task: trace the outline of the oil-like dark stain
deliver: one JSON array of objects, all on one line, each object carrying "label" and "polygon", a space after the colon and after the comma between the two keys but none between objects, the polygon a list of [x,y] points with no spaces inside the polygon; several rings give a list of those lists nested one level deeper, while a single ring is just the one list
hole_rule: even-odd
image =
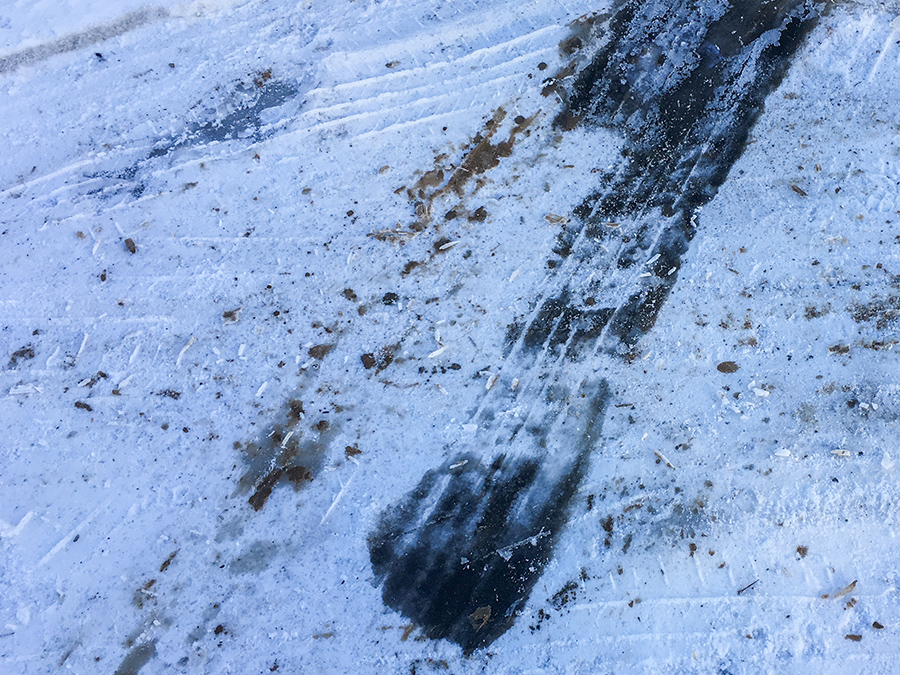
[{"label": "oil-like dark stain", "polygon": [[[697,211],[713,197],[745,145],[748,134],[762,109],[765,97],[781,80],[797,47],[814,24],[820,3],[801,0],[761,3],[754,0],[735,0],[717,16],[700,14],[698,8],[667,0],[655,3],[623,2],[597,38],[602,44],[590,61],[576,72],[567,66],[554,87],[566,103],[553,124],[564,131],[574,118],[587,125],[611,127],[626,133],[622,165],[604,175],[602,188],[585,199],[574,211],[579,218],[561,231],[554,253],[563,259],[572,254],[589,269],[593,261],[607,260],[618,269],[629,270],[650,260],[643,281],[626,292],[623,303],[607,308],[611,350],[625,354],[651,329],[677,278],[681,261],[695,233]],[[543,300],[537,316],[525,335],[546,330],[546,323],[562,322],[576,307],[558,297]],[[616,220],[641,215],[647,220],[626,235],[618,234]],[[511,348],[524,329],[514,325],[508,333]],[[563,283],[564,291],[578,281],[577,271]],[[584,239],[579,248],[572,248],[583,227]],[[560,261],[551,258],[548,268],[558,270]],[[529,338],[526,346],[543,346],[543,342]],[[590,333],[572,341],[592,340],[597,335]],[[601,255],[601,246],[612,253]]]},{"label": "oil-like dark stain", "polygon": [[[593,350],[630,355],[636,342],[652,328],[677,278],[681,261],[695,233],[697,211],[713,197],[742,151],[767,95],[779,84],[796,49],[811,29],[823,4],[807,0],[732,0],[712,8],[679,0],[619,1],[611,18],[596,16],[560,47],[573,60],[545,84],[564,101],[554,123],[561,132],[579,125],[611,127],[624,134],[621,164],[602,176],[601,187],[583,201],[560,233],[549,268],[556,281],[525,320],[509,327],[506,360],[519,372],[539,367],[543,412],[526,422],[509,423],[482,404],[476,417],[479,430],[490,430],[497,446],[460,454],[428,473],[402,501],[386,510],[369,540],[370,558],[386,604],[410,619],[428,637],[452,640],[468,654],[493,642],[512,625],[550,557],[600,431],[607,395],[605,381],[582,399],[568,394],[559,374],[561,354],[574,361]],[[492,167],[510,148],[493,140],[505,113],[498,109],[457,171],[432,194],[422,185],[419,200],[444,192],[463,194],[458,186],[474,174]],[[508,388],[495,388],[483,396],[515,398]],[[579,419],[581,433],[563,432],[570,419]],[[621,233],[617,220],[640,220]],[[365,367],[375,367],[375,354],[363,356]],[[436,173],[427,179],[437,187],[445,177]],[[624,533],[623,552],[632,544],[630,533]],[[603,526],[612,538],[612,519]],[[575,55],[583,47],[589,58]]]}]

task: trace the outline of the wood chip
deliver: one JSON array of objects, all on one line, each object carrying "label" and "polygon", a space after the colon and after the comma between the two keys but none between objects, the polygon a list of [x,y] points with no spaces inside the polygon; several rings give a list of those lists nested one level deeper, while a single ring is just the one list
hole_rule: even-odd
[{"label": "wood chip", "polygon": [[831,596],[835,599],[842,597],[851,593],[856,587],[858,580],[855,580],[847,586],[841,590]]}]

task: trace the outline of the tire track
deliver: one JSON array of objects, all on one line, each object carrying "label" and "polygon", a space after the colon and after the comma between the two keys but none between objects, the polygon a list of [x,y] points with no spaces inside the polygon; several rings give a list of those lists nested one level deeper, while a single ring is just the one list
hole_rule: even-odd
[{"label": "tire track", "polygon": [[0,58],[0,75],[14,71],[24,66],[36,64],[51,57],[84,48],[125,34],[148,24],[168,18],[170,14],[164,6],[141,8],[128,13],[115,21],[70,35],[51,42],[28,48]]},{"label": "tire track", "polygon": [[[408,497],[387,510],[370,538],[371,561],[387,605],[406,615],[430,637],[452,640],[469,653],[494,641],[513,624],[549,557],[597,439],[609,394],[603,362],[613,356],[628,357],[641,337],[650,330],[678,276],[677,270],[695,232],[697,211],[713,197],[740,153],[767,94],[779,83],[797,47],[815,23],[818,5],[800,0],[769,5],[736,0],[711,17],[675,2],[622,2],[605,28],[594,57],[576,75],[555,126],[562,129],[584,122],[621,129],[626,132],[625,160],[575,212],[580,222],[560,237],[558,255],[574,260],[551,278],[527,324],[514,328],[506,366],[529,372],[529,380],[541,383],[537,392],[525,387],[514,397],[529,408],[525,418],[508,428],[494,421],[498,393],[486,392],[472,420],[487,427],[493,438],[457,455],[427,474]],[[620,302],[596,309],[577,296],[583,277],[590,279],[585,288],[621,298]],[[625,289],[591,273],[612,266],[633,272]],[[627,234],[615,241],[597,226],[630,218]]]}]

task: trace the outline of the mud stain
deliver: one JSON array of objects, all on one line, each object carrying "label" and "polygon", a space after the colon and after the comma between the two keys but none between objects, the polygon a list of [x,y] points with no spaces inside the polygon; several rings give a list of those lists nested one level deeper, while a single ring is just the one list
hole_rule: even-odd
[{"label": "mud stain", "polygon": [[493,144],[492,140],[506,115],[505,109],[498,108],[491,120],[485,125],[485,129],[472,140],[473,147],[463,160],[461,164],[453,173],[445,186],[431,195],[431,200],[445,193],[454,192],[457,196],[462,196],[466,185],[472,177],[482,174],[498,166],[502,158],[510,157],[517,136],[525,132],[535,119],[539,112],[527,118],[520,116],[515,119],[513,127],[509,131],[506,139]]},{"label": "mud stain", "polygon": [[529,134],[531,126],[540,115],[540,110],[529,117],[515,116],[504,138],[496,139],[503,133],[507,112],[501,107],[496,109],[480,130],[463,148],[463,155],[458,165],[452,164],[446,154],[437,155],[434,168],[427,171],[409,188],[400,188],[400,192],[405,191],[415,213],[415,221],[409,227],[410,232],[415,233],[424,231],[433,218],[434,202],[446,195],[454,195],[463,201],[444,215],[444,220],[452,220],[458,217],[467,216],[470,222],[481,222],[488,216],[483,207],[469,212],[465,205],[464,198],[473,196],[484,183],[477,180],[474,188],[469,191],[469,185],[472,180],[499,166],[501,160],[510,156],[518,138]]},{"label": "mud stain", "polygon": [[22,362],[30,360],[35,357],[35,352],[34,345],[30,344],[12,352],[8,366],[11,369],[15,368]]},{"label": "mud stain", "polygon": [[[296,492],[312,482],[321,469],[333,441],[341,433],[343,418],[329,420],[324,417],[309,419],[303,401],[293,397],[283,408],[280,418],[255,440],[244,444],[236,443],[234,448],[240,451],[245,468],[232,496],[247,496],[247,502],[256,512],[263,508],[276,487],[281,484],[291,484]],[[332,403],[330,412],[345,412],[345,408]],[[335,393],[323,391],[324,394]]]},{"label": "mud stain", "polygon": [[376,374],[381,372],[393,363],[395,354],[401,347],[400,342],[380,348],[376,351],[362,354],[360,358],[363,365],[366,370],[374,369]]},{"label": "mud stain", "polygon": [[875,325],[878,330],[883,330],[900,316],[900,296],[894,295],[890,295],[885,298],[878,298],[864,304],[855,304],[850,307],[849,310],[854,321],[858,323],[864,323],[874,321]]},{"label": "mud stain", "polygon": [[242,494],[252,490],[248,503],[257,511],[262,509],[277,484],[286,481],[290,483],[298,490],[311,481],[321,468],[331,440],[337,433],[339,426],[335,425],[310,438],[295,441],[293,436],[283,435],[279,441],[280,432],[276,430],[265,444],[249,443],[245,449],[244,456],[249,468],[239,482],[237,493]]}]

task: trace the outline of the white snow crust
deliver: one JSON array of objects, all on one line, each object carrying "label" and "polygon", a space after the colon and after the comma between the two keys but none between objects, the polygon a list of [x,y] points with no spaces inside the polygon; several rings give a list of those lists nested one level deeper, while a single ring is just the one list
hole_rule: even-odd
[{"label": "white snow crust", "polygon": [[[528,382],[502,359],[506,328],[539,298],[559,225],[618,160],[622,139],[612,131],[582,127],[563,133],[550,128],[560,101],[541,95],[542,81],[567,64],[558,47],[579,15],[610,9],[603,1],[337,0],[165,3],[49,1],[0,5],[0,101],[5,157],[0,168],[0,418],[0,666],[3,673],[116,672],[137,644],[154,644],[142,673],[473,673],[893,673],[900,653],[898,422],[900,411],[900,31],[897,5],[875,2],[838,3],[823,17],[766,105],[744,153],[703,213],[674,290],[632,361],[604,365],[614,393],[598,447],[554,556],[512,630],[467,658],[456,645],[425,639],[408,620],[384,606],[370,566],[366,540],[381,512],[415,487],[422,475],[484,432],[470,418],[484,389]],[[260,440],[294,397],[305,402],[302,430],[326,420],[331,435],[321,471],[302,490],[280,483],[259,513],[235,489],[246,468],[241,448]],[[537,116],[529,134],[463,195],[436,199],[431,227],[416,234],[407,189],[442,162],[452,164],[500,107],[504,139],[516,116]],[[290,92],[244,127],[234,120],[272,82]],[[397,342],[403,346],[383,373],[365,368],[359,356]],[[486,219],[443,218],[452,208],[472,214],[482,206]],[[209,123],[235,124],[231,137],[204,132]],[[308,351],[322,343],[334,346],[322,359]]]}]

